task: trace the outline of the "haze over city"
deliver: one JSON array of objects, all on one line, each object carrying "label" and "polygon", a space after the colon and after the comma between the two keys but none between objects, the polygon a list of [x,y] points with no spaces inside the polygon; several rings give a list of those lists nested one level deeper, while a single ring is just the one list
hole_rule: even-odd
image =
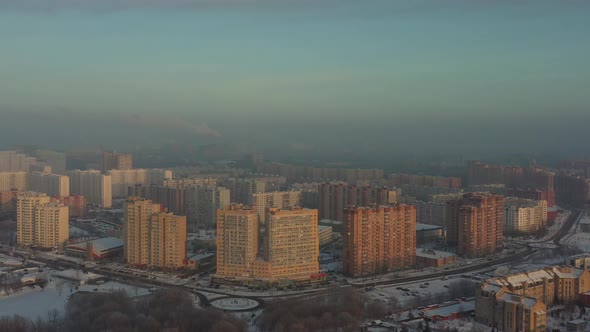
[{"label": "haze over city", "polygon": [[[149,142],[249,143],[263,150],[289,148],[315,151],[332,150],[351,153],[360,148],[398,152],[457,152],[475,155],[483,148],[492,153],[550,152],[577,153],[588,138],[590,70],[585,61],[590,57],[590,44],[582,42],[589,27],[587,1],[362,1],[205,1],[1,1],[0,37],[3,41],[0,84],[1,142],[17,134],[21,125],[33,126],[22,143],[39,143],[56,148],[70,148],[81,145],[136,146]],[[69,135],[51,129],[59,124],[67,126]],[[363,133],[361,141],[352,133]]]}]

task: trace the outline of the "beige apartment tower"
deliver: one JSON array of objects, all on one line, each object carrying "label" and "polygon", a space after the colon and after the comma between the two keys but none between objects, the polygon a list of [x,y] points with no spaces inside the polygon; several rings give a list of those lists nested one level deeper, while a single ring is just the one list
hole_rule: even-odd
[{"label": "beige apartment tower", "polygon": [[267,213],[264,242],[264,259],[272,265],[272,279],[287,279],[304,280],[319,273],[319,258],[318,211],[314,209],[302,209],[297,207],[283,209],[273,208],[268,209]]},{"label": "beige apartment tower", "polygon": [[217,275],[229,278],[253,278],[260,274],[254,271],[254,263],[258,257],[259,245],[259,225],[257,213],[255,209],[241,204],[233,204],[223,209],[217,211]]},{"label": "beige apartment tower", "polygon": [[126,200],[124,211],[125,251],[125,256],[128,264],[139,267],[152,267],[170,269],[184,267],[186,255],[186,217],[161,212],[161,206],[143,198],[131,197]]},{"label": "beige apartment tower", "polygon": [[227,283],[276,285],[288,283],[307,283],[317,281],[321,279],[319,271],[319,244],[317,210],[303,209],[296,207],[285,209],[269,208],[266,220],[266,231],[264,235],[262,253],[259,249],[259,221],[257,209],[239,204],[234,204],[218,211],[217,232],[217,273],[213,280]]},{"label": "beige apartment tower", "polygon": [[276,192],[260,193],[252,194],[252,198],[251,200],[254,206],[256,207],[260,222],[263,223],[265,222],[266,210],[270,208],[276,208],[281,209],[299,206],[301,205],[301,199],[302,195],[301,191],[285,191],[281,192]]},{"label": "beige apartment tower", "polygon": [[18,195],[17,202],[17,244],[25,246],[37,246],[45,248],[57,248],[63,245],[69,239],[69,218],[68,207],[54,201],[48,196],[42,193],[26,192]]}]

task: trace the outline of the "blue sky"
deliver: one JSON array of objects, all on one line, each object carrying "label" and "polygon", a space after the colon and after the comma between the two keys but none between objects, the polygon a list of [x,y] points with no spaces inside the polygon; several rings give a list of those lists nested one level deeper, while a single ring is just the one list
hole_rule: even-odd
[{"label": "blue sky", "polygon": [[590,113],[590,41],[590,6],[587,1],[421,0],[388,1],[284,0],[122,0],[0,0],[0,111],[44,113],[63,111],[86,114],[118,113],[187,115],[197,124],[204,122],[218,126],[227,117],[271,119],[304,119],[320,121],[338,116],[346,119],[415,118],[437,116],[483,118],[497,115],[550,116],[558,112],[564,116],[583,116]]}]

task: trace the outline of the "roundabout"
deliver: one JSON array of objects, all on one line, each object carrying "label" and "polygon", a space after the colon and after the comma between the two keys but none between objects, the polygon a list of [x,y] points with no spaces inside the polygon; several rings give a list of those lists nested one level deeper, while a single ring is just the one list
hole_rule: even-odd
[{"label": "roundabout", "polygon": [[243,311],[249,311],[257,309],[261,306],[261,301],[250,298],[236,297],[224,297],[209,301],[209,305],[214,308],[219,309],[226,311],[236,311],[234,312]]}]

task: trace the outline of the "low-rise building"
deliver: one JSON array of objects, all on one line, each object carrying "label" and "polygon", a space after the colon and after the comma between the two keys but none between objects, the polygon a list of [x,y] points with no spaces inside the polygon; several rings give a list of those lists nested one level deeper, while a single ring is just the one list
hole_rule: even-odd
[{"label": "low-rise building", "polygon": [[455,263],[456,261],[456,255],[452,253],[445,252],[432,250],[428,249],[417,249],[416,254],[416,266],[421,267],[439,267]]},{"label": "low-rise building", "polygon": [[[555,266],[539,270],[514,274],[503,277],[488,279],[476,288],[476,319],[481,322],[495,326],[506,331],[544,331],[545,325],[543,321],[545,308],[556,303],[572,303],[578,300],[583,300],[584,294],[590,291],[590,271],[578,269],[568,266]],[[516,312],[523,317],[517,324],[513,317]],[[543,306],[537,306],[539,302]]]},{"label": "low-rise building", "polygon": [[569,258],[568,261],[569,265],[574,267],[578,269],[584,269],[586,270],[590,269],[590,254],[582,254],[580,255],[576,255]]},{"label": "low-rise building", "polygon": [[65,249],[66,254],[77,257],[85,258],[90,261],[93,260],[99,260],[118,256],[123,254],[124,248],[124,244],[123,240],[115,238],[101,238],[92,240],[84,241],[67,245]]},{"label": "low-rise building", "polygon": [[499,314],[496,327],[505,332],[544,332],[546,328],[546,305],[534,298],[516,295],[507,293],[502,295],[498,300],[497,310]]}]

